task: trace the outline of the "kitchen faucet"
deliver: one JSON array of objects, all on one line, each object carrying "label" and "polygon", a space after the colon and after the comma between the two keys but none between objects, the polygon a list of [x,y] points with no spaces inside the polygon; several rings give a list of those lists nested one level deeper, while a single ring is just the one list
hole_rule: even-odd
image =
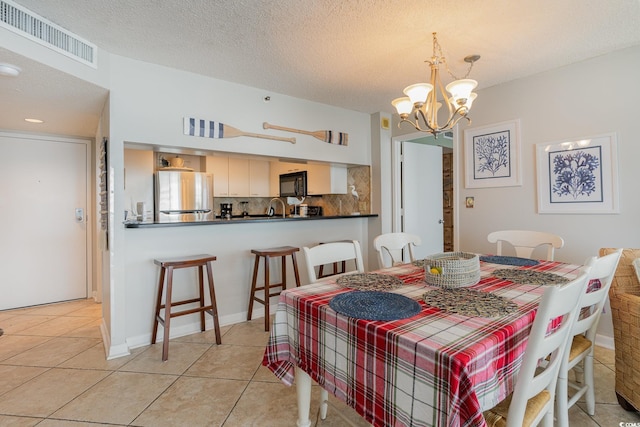
[{"label": "kitchen faucet", "polygon": [[271,206],[271,203],[275,200],[279,201],[281,203],[282,207],[282,218],[285,218],[286,216],[286,207],[284,203],[281,199],[276,197],[277,198],[273,198],[269,201],[268,210]]}]

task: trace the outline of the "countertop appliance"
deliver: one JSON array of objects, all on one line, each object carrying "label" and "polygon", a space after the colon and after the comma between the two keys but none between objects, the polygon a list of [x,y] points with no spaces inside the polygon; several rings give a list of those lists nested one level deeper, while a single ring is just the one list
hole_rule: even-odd
[{"label": "countertop appliance", "polygon": [[296,205],[291,208],[291,215],[301,217],[306,217],[323,216],[323,208],[320,206],[310,206],[302,204],[300,205]]},{"label": "countertop appliance", "polygon": [[183,222],[210,221],[214,219],[213,206],[213,175],[208,173],[179,171],[157,171],[155,175],[155,222]]},{"label": "countertop appliance", "polygon": [[231,219],[233,214],[232,213],[233,207],[232,209],[233,204],[231,203],[221,203],[220,206],[220,215],[221,219]]},{"label": "countertop appliance", "polygon": [[292,172],[294,173],[282,174],[279,177],[279,183],[280,197],[307,197],[307,172],[305,171]]}]

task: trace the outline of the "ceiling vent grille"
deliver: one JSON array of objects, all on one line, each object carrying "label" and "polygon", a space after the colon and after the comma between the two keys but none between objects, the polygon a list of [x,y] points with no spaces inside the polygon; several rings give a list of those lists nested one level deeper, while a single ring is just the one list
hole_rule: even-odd
[{"label": "ceiling vent grille", "polygon": [[7,0],[0,0],[0,26],[10,30],[78,61],[96,68],[97,66],[97,47],[55,24],[37,15],[23,7]]}]

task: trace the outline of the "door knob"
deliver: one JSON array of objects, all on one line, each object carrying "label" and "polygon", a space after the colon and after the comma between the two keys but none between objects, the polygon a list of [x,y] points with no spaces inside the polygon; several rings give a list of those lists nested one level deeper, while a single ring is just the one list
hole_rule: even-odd
[{"label": "door knob", "polygon": [[76,208],[75,211],[75,218],[76,222],[83,222],[84,220],[84,212],[83,208]]}]

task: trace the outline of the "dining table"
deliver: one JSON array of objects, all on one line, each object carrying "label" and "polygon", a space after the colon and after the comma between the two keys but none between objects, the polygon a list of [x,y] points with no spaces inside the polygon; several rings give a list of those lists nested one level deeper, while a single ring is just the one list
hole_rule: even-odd
[{"label": "dining table", "polygon": [[[577,277],[583,266],[554,261],[532,260],[521,262],[522,258],[479,255],[479,281],[469,286],[450,287],[427,284],[424,261],[411,262],[362,274],[346,281],[345,276],[330,276],[315,283],[282,291],[262,363],[285,384],[296,384],[298,400],[297,426],[310,426],[309,410],[310,406],[311,380],[353,409],[373,426],[486,426],[483,413],[503,400],[513,391],[539,301],[546,286],[562,284]],[[361,307],[367,313],[365,296],[380,296],[386,302],[383,307],[398,307],[396,300],[404,301],[396,316],[383,313],[380,320],[374,316],[357,314]],[[403,312],[409,305],[415,311]]]}]

